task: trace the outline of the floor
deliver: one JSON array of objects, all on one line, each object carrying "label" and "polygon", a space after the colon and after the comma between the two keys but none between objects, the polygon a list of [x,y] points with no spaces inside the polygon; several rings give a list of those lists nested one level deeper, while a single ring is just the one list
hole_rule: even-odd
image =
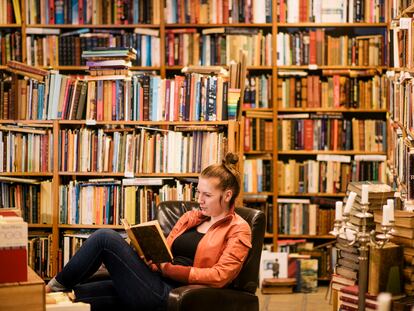
[{"label": "floor", "polygon": [[332,311],[332,306],[329,302],[329,297],[326,298],[327,290],[327,286],[318,286],[318,292],[314,293],[297,293],[289,294],[267,295],[262,295],[258,290],[257,295],[259,296],[260,306],[260,311]]}]

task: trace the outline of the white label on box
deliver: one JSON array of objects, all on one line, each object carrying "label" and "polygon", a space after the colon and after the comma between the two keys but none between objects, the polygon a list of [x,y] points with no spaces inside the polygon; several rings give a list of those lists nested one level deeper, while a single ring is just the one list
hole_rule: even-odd
[{"label": "white label on box", "polygon": [[318,69],[318,65],[314,64],[309,64],[308,67],[309,70],[317,70]]},{"label": "white label on box", "polygon": [[28,228],[27,223],[23,222],[18,223],[0,223],[0,248],[7,247],[20,247],[22,246],[27,247],[28,237]]}]

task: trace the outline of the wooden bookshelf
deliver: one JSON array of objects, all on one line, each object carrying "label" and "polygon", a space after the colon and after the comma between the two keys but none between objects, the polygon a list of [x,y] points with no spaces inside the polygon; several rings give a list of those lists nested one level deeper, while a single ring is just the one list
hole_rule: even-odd
[{"label": "wooden bookshelf", "polygon": [[[130,34],[137,28],[159,31],[160,45],[160,66],[132,66],[131,71],[155,71],[163,78],[170,77],[178,73],[185,66],[179,65],[168,65],[166,40],[170,31],[181,29],[193,29],[201,35],[202,31],[214,28],[228,28],[252,31],[258,29],[264,36],[270,33],[271,60],[270,65],[247,65],[248,76],[267,76],[271,94],[266,107],[244,107],[242,97],[240,114],[244,118],[248,113],[267,112],[269,116],[261,117],[272,123],[273,130],[271,134],[272,144],[271,149],[245,151],[242,146],[245,139],[245,126],[242,119],[239,125],[227,121],[207,122],[131,121],[98,121],[94,122],[83,120],[76,121],[72,120],[0,120],[0,124],[41,125],[45,124],[52,127],[54,140],[58,141],[61,128],[100,127],[108,126],[129,127],[153,127],[172,129],[176,126],[186,126],[225,127],[231,134],[230,149],[235,150],[248,159],[259,159],[271,162],[271,189],[258,192],[242,192],[242,195],[263,195],[267,197],[267,203],[273,207],[272,223],[273,233],[267,233],[266,238],[276,249],[278,237],[289,238],[294,236],[278,235],[278,198],[284,197],[293,198],[320,197],[342,198],[346,193],[278,193],[278,160],[291,157],[314,158],[317,154],[347,155],[352,157],[356,155],[383,155],[387,152],[370,152],[349,150],[341,151],[312,150],[308,151],[300,150],[280,151],[278,147],[278,114],[317,113],[328,114],[332,112],[346,114],[351,117],[356,116],[366,118],[370,113],[379,118],[386,117],[389,109],[331,108],[310,107],[302,108],[278,108],[278,84],[284,77],[278,75],[280,71],[304,71],[308,74],[322,76],[322,70],[375,70],[376,75],[383,74],[388,68],[388,64],[377,66],[305,65],[277,65],[278,48],[277,36],[279,32],[291,32],[312,29],[328,29],[333,33],[350,33],[361,28],[365,34],[377,29],[388,31],[390,27],[388,21],[371,23],[361,22],[326,23],[296,22],[292,23],[278,22],[278,0],[272,0],[272,22],[265,23],[169,23],[164,20],[164,7],[160,6],[160,23],[119,25],[111,24],[53,24],[29,23],[24,18],[27,10],[24,6],[25,1],[22,1],[22,24],[0,24],[0,31],[9,29],[13,31],[20,30],[22,34],[21,48],[23,61],[27,61],[27,28],[38,28],[48,30],[58,29],[63,33],[82,29],[97,30],[123,30]],[[60,170],[55,156],[53,171],[45,173],[0,173],[0,175],[21,177],[26,176],[53,179],[53,225],[52,223],[54,268],[56,268],[57,251],[62,228],[85,228],[77,225],[59,225],[58,187],[65,180],[87,179],[92,177],[101,178],[124,178],[124,173],[69,172]],[[59,65],[49,69],[55,69],[68,74],[85,74],[86,66]],[[175,178],[196,178],[197,174],[156,174],[156,177]],[[301,235],[301,237],[312,239],[325,239],[329,237]],[[134,174],[134,177],[154,177],[153,174]],[[414,69],[392,68],[396,71],[414,72]],[[59,147],[55,144],[53,151],[55,155],[59,154]],[[411,6],[401,14],[407,14],[414,10]],[[0,71],[4,72],[6,67],[0,63]],[[38,38],[45,35],[33,35]],[[224,68],[230,68],[225,63]]]}]

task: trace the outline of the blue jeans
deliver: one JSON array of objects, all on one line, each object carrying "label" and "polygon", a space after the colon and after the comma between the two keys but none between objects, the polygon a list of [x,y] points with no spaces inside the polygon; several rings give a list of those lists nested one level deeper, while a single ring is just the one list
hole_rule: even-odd
[{"label": "blue jeans", "polygon": [[[116,231],[108,229],[99,229],[91,235],[56,277],[57,281],[69,289],[74,289],[78,301],[83,301],[91,304],[93,310],[110,310],[122,306],[122,310],[161,310],[165,308],[169,292],[175,287],[180,286],[173,281],[163,278],[160,273],[151,271],[147,265],[141,260],[137,254]],[[98,270],[103,262],[112,279],[108,280],[80,284],[84,282]]]}]

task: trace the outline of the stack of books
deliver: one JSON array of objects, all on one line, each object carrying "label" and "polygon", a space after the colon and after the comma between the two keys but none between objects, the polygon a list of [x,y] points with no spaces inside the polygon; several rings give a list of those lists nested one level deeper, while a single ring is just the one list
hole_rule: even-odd
[{"label": "stack of books", "polygon": [[339,290],[345,285],[354,285],[358,283],[359,261],[358,257],[359,255],[358,247],[360,244],[356,243],[350,247],[348,243],[352,235],[348,235],[347,238],[339,236],[336,242],[335,247],[339,250],[338,255],[336,269],[336,275],[332,279],[333,283],[333,288]]},{"label": "stack of books", "polygon": [[[395,243],[404,247],[403,251],[404,263],[403,271],[404,279],[404,292],[408,295],[414,295],[414,212],[398,210],[394,210],[394,217],[395,219],[393,237],[392,235],[391,241]],[[379,211],[374,214],[374,219],[376,223],[380,223],[382,218],[382,212]]]},{"label": "stack of books", "polygon": [[82,52],[82,58],[86,59],[86,65],[89,67],[88,72],[93,76],[109,76],[114,75],[129,76],[130,72],[129,70],[132,65],[132,60],[136,59],[137,52],[134,48],[126,47],[116,47],[112,48],[104,47],[96,47],[91,50]]},{"label": "stack of books", "polygon": [[[350,223],[359,228],[362,224],[362,218],[358,217],[358,213],[362,211],[361,203],[361,199],[362,185],[367,184],[368,186],[368,192],[369,212],[373,213],[377,211],[382,211],[383,205],[387,205],[387,199],[393,199],[395,191],[393,191],[389,185],[381,183],[369,181],[363,181],[359,182],[352,182],[348,184],[348,193],[352,191],[357,193],[353,206],[350,212]],[[373,216],[372,218],[367,218],[367,231],[369,231],[375,227]],[[346,203],[348,195],[345,200]]]},{"label": "stack of books", "polygon": [[[340,310],[344,310],[357,311],[358,309],[358,285],[347,286],[342,288],[339,292],[338,299],[338,303]],[[372,311],[378,309],[378,304],[376,296],[365,294],[365,311]]]}]

